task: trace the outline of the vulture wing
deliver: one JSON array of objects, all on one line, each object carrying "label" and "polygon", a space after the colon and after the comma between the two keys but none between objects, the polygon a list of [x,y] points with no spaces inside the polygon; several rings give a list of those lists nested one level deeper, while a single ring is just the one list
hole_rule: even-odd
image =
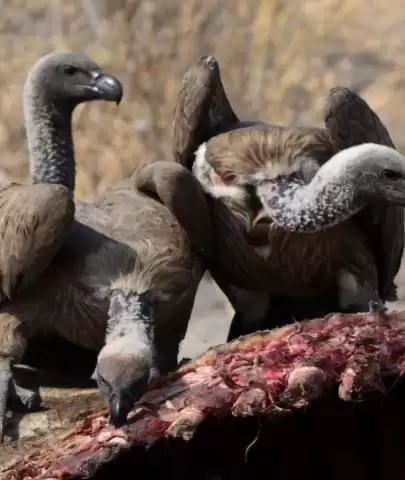
[{"label": "vulture wing", "polygon": [[186,72],[183,78],[174,111],[174,120],[172,125],[173,141],[173,153],[175,161],[190,169],[194,161],[194,153],[200,145],[229,125],[237,123],[238,119],[231,106],[224,90],[221,78],[219,66],[215,58],[211,56],[204,56]]},{"label": "vulture wing", "polygon": [[179,223],[187,233],[189,242],[205,261],[209,262],[212,257],[212,249],[211,220],[207,203],[200,185],[188,169],[176,163],[164,161],[159,161],[152,164],[145,164],[140,166],[132,177],[135,188],[146,194],[158,197],[161,201],[173,214]]},{"label": "vulture wing", "polygon": [[[222,83],[219,65],[215,58],[211,56],[202,58],[194,65],[184,75],[174,111],[173,132],[173,153],[176,162],[191,170],[194,160],[194,154],[200,145],[214,136],[224,131],[239,128],[242,124],[234,112],[227,97]],[[246,234],[239,223],[234,219],[227,206],[217,199],[207,197],[210,208],[213,230],[213,256],[210,270],[213,278],[226,293],[230,284],[251,290],[263,286],[265,271],[263,262],[250,245]]]},{"label": "vulture wing", "polygon": [[[394,279],[399,270],[404,247],[404,211],[403,207],[385,204],[369,205],[357,215],[357,220],[366,234],[377,260],[379,279],[379,293],[382,299],[391,301],[396,299],[396,287]],[[337,87],[331,90],[327,99],[324,113],[325,123],[336,151],[355,145],[370,142],[389,146],[395,148],[387,130],[379,118],[362,98],[347,88]]]},{"label": "vulture wing", "polygon": [[66,238],[72,225],[74,216],[74,203],[67,188],[63,186],[39,184],[26,186],[12,183],[0,189],[0,302],[11,298],[16,292],[28,288],[46,269]]}]

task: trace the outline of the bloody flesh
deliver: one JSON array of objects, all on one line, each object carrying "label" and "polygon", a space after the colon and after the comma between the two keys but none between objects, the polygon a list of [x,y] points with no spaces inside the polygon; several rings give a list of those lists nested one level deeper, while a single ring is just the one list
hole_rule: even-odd
[{"label": "bloody flesh", "polygon": [[[169,439],[177,438],[181,443],[206,442],[206,449],[229,430],[228,451],[233,441],[237,443],[238,431],[244,439],[246,431],[236,429],[234,421],[243,426],[243,418],[260,419],[253,424],[244,423],[251,438],[253,429],[260,432],[262,418],[264,423],[280,441],[299,422],[306,421],[299,415],[313,415],[313,425],[319,420],[330,427],[330,437],[322,441],[333,445],[342,433],[337,431],[344,422],[343,415],[360,415],[369,408],[366,400],[368,392],[387,397],[387,379],[398,380],[403,373],[405,362],[405,313],[377,313],[346,315],[339,314],[291,325],[268,332],[259,332],[215,348],[166,377],[156,381],[142,399],[144,407],[133,412],[126,429],[114,429],[107,423],[107,412],[92,415],[68,435],[45,442],[39,450],[27,457],[13,463],[0,477],[5,480],[88,478],[94,476],[107,464],[121,455],[162,442],[173,444]],[[338,418],[342,415],[342,421],[324,418],[319,405],[327,401],[334,405],[330,412]],[[249,444],[243,440],[243,450],[235,445],[234,460],[238,465],[237,455],[248,450]],[[368,478],[351,466],[347,477]],[[274,478],[295,478],[284,473],[295,466],[290,464],[281,475],[274,472]],[[342,452],[351,443],[348,439],[345,444],[333,446]],[[294,451],[297,439],[290,438],[291,444],[285,448]],[[336,461],[335,470],[339,471],[344,463]],[[301,437],[303,451],[309,447]],[[234,478],[260,478],[252,475]],[[309,461],[306,456],[301,468]],[[268,456],[272,448],[268,442]],[[216,478],[229,478],[219,474]],[[383,478],[404,478],[387,476]],[[341,478],[337,473],[333,478]]]}]

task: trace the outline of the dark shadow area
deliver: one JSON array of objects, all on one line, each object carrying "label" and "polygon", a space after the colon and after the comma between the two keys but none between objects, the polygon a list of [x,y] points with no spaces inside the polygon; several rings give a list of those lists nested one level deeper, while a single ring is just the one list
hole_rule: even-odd
[{"label": "dark shadow area", "polygon": [[[325,317],[332,312],[337,312],[342,310],[339,306],[336,299],[336,291],[332,288],[331,291],[320,294],[306,296],[298,299],[290,296],[278,294],[272,294],[269,308],[266,314],[260,323],[254,326],[256,330],[268,330],[280,327],[296,322],[300,322],[309,319]],[[246,335],[252,333],[252,328],[250,324],[244,325],[240,316],[235,314],[231,323],[227,339],[228,343],[242,335]]]},{"label": "dark shadow area", "polygon": [[99,480],[153,479],[158,480],[256,480],[267,478],[274,480],[388,480],[403,480],[405,473],[405,387],[403,382],[397,382],[388,395],[369,394],[364,402],[350,403],[339,400],[335,391],[320,402],[291,416],[281,417],[276,421],[255,417],[241,418],[229,417],[221,419],[211,418],[202,424],[191,441],[164,439],[147,448],[135,447],[103,466],[89,465],[83,469],[81,475],[69,478],[92,478]]},{"label": "dark shadow area", "polygon": [[35,342],[30,342],[23,358],[23,364],[38,370],[34,372],[16,367],[15,372],[17,380],[25,384],[35,381],[40,382],[41,386],[54,387],[60,387],[69,386],[79,388],[83,388],[95,386],[94,382],[89,379],[92,374],[96,365],[97,356],[97,352],[92,351],[74,344],[66,340],[55,334],[36,339]]}]

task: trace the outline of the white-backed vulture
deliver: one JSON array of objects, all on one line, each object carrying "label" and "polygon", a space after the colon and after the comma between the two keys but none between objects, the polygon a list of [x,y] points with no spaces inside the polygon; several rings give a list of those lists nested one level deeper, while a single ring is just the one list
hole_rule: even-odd
[{"label": "white-backed vulture", "polygon": [[[191,169],[194,163],[193,152],[212,147],[211,155],[207,149],[206,159],[218,175],[204,180],[211,183],[218,197],[241,194],[249,203],[224,200],[228,207],[228,215],[222,212],[219,220],[218,208],[223,209],[215,200],[211,200],[215,234],[218,272],[213,275],[228,296],[237,313],[231,328],[229,339],[262,326],[263,317],[269,309],[273,312],[272,304],[277,295],[266,295],[262,287],[267,283],[267,291],[287,287],[282,298],[282,310],[292,311],[290,305],[304,304],[303,313],[307,318],[339,309],[350,311],[367,311],[369,299],[393,300],[396,296],[394,279],[400,265],[404,244],[404,213],[402,207],[384,202],[371,202],[364,206],[349,220],[337,226],[311,235],[288,232],[273,232],[269,241],[269,230],[265,220],[251,229],[254,221],[259,219],[260,202],[251,195],[245,196],[246,190],[233,183],[237,176],[257,172],[279,155],[283,164],[280,173],[286,172],[284,164],[294,163],[299,150],[309,161],[304,162],[306,179],[302,176],[301,181],[309,181],[321,165],[328,162],[333,155],[346,148],[365,143],[373,143],[395,148],[387,131],[378,117],[360,97],[346,88],[338,87],[330,91],[325,108],[325,128],[289,128],[269,125],[259,122],[239,122],[224,92],[218,64],[214,57],[204,57],[186,73],[178,96],[173,127],[173,150],[176,160]],[[235,269],[235,257],[250,258],[241,265],[251,276],[254,270],[261,284],[254,292],[242,292],[223,279],[224,275],[236,277],[240,272]],[[281,249],[283,261],[268,264],[257,260],[271,250]],[[222,233],[228,222],[234,223],[236,217],[239,224],[234,237]],[[329,266],[338,281],[328,289],[324,270]],[[347,264],[343,271],[351,274],[338,274],[337,261],[325,262],[323,255],[340,260],[340,265]],[[272,272],[272,285],[268,284],[269,276],[266,267]],[[313,285],[326,289],[318,295]],[[360,263],[363,267],[359,276],[355,269]],[[317,309],[317,299],[323,305]],[[289,186],[287,177],[284,188]],[[205,175],[202,167],[199,174]]]},{"label": "white-backed vulture", "polygon": [[[0,402],[17,396],[28,407],[37,396],[31,391],[18,389],[12,377],[12,363],[20,361],[28,342],[43,335],[54,333],[71,342],[99,353],[95,375],[101,392],[110,410],[111,421],[118,426],[125,423],[128,412],[153,377],[176,366],[179,343],[185,335],[197,287],[205,268],[199,254],[210,256],[210,218],[202,188],[188,170],[172,162],[141,166],[131,179],[119,182],[106,191],[95,203],[75,202],[75,220],[63,244],[41,276],[34,284],[0,308],[0,348],[2,355],[2,373],[8,377],[0,386]],[[72,113],[78,103],[92,98],[94,82],[102,83],[110,93],[111,99],[121,100],[123,87],[118,80],[104,75],[100,81],[101,69],[81,54],[70,53],[53,55],[39,61],[29,76],[24,91],[24,108],[33,181],[45,184],[54,182],[65,184],[73,194],[75,161],[71,127]],[[182,229],[196,213],[200,221]],[[137,187],[139,182],[150,194],[143,193]],[[154,199],[157,194],[171,209]],[[198,252],[190,248],[189,237]]]},{"label": "white-backed vulture", "polygon": [[[73,223],[75,209],[72,192],[74,185],[74,170],[69,163],[73,154],[70,123],[71,112],[64,112],[65,107],[72,108],[79,103],[97,100],[120,101],[122,94],[121,85],[115,78],[104,73],[99,66],[84,56],[61,53],[57,58],[53,55],[42,57],[30,72],[24,88],[24,100],[30,162],[33,185],[20,185],[12,183],[0,189],[0,229],[2,240],[0,254],[1,287],[0,296],[0,439],[3,438],[4,415],[8,396],[22,403],[27,410],[34,410],[41,400],[38,394],[15,384],[10,367],[10,359],[18,360],[24,351],[25,343],[24,324],[7,313],[19,299],[32,288],[49,266],[69,234]],[[69,105],[64,103],[63,95],[67,91],[73,99]],[[47,94],[49,98],[41,98],[40,92]],[[46,177],[46,183],[41,183],[41,177]],[[44,293],[36,291],[39,299]],[[51,76],[55,82],[53,90]]]}]

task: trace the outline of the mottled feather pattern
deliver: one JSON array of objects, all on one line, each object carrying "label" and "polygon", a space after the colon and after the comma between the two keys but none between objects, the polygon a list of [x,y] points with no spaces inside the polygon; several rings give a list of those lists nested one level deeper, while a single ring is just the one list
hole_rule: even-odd
[{"label": "mottled feather pattern", "polygon": [[346,185],[332,186],[328,190],[327,198],[333,198],[334,202],[327,201],[326,195],[311,208],[306,207],[306,198],[299,195],[299,188],[303,185],[298,182],[289,182],[288,187],[284,186],[278,182],[271,183],[267,182],[257,187],[257,194],[265,207],[265,211],[273,214],[279,210],[285,208],[285,203],[289,204],[289,212],[283,216],[283,221],[277,221],[276,228],[285,229],[289,231],[300,232],[318,232],[324,230],[326,226],[329,227],[340,223],[342,217],[346,216],[351,207],[350,200],[351,188]]},{"label": "mottled feather pattern", "polygon": [[147,292],[141,294],[131,291],[126,293],[121,290],[111,290],[111,300],[108,315],[110,320],[107,327],[106,334],[106,343],[117,338],[123,337],[133,332],[133,326],[134,322],[140,322],[145,329],[146,339],[153,338],[153,307]]}]

